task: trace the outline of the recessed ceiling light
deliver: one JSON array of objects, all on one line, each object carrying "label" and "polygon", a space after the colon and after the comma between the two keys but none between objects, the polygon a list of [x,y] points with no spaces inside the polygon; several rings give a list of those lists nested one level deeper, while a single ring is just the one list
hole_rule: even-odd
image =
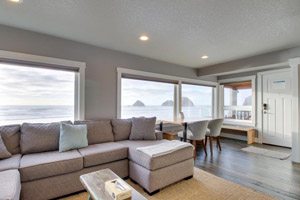
[{"label": "recessed ceiling light", "polygon": [[206,55],[204,55],[200,58],[204,59],[208,59],[208,56]]},{"label": "recessed ceiling light", "polygon": [[22,0],[9,0],[10,2],[17,3],[22,3],[24,1]]},{"label": "recessed ceiling light", "polygon": [[138,38],[142,41],[146,41],[149,40],[149,37],[145,35],[143,35]]}]

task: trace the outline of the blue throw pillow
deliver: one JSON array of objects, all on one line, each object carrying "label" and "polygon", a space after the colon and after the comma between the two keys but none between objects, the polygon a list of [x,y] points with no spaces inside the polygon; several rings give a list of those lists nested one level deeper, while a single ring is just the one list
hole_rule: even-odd
[{"label": "blue throw pillow", "polygon": [[88,146],[87,131],[87,126],[85,125],[74,125],[62,123],[60,125],[60,133],[59,148],[59,152],[62,152],[67,151],[72,149],[76,149],[86,147]]}]

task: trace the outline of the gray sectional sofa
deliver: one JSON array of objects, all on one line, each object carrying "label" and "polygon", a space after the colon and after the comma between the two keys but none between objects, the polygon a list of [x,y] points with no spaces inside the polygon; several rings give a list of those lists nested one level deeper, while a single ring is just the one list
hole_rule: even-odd
[{"label": "gray sectional sofa", "polygon": [[131,120],[112,119],[114,120],[75,121],[74,124],[87,124],[89,146],[84,148],[60,153],[58,150],[59,144],[59,123],[39,124],[34,124],[26,123],[19,125],[4,126],[0,127],[0,134],[8,150],[12,155],[12,157],[0,160],[0,199],[23,199],[27,200],[44,199],[51,199],[81,191],[84,189],[79,180],[80,175],[102,169],[109,168],[121,177],[124,178],[128,177],[142,186],[147,192],[152,193],[166,186],[175,182],[192,176],[194,163],[193,156],[193,148],[191,145],[179,150],[157,157],[150,157],[136,150],[137,147],[142,147],[167,142],[162,137],[161,131],[156,133],[156,140],[129,140],[131,129]]}]

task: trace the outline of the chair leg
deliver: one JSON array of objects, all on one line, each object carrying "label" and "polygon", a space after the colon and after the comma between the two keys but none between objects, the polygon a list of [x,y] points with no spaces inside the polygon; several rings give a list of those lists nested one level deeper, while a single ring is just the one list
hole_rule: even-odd
[{"label": "chair leg", "polygon": [[205,136],[205,144],[204,142],[205,146],[205,148],[207,144],[207,140],[208,136]]},{"label": "chair leg", "polygon": [[192,143],[194,147],[194,161],[196,159],[197,151],[197,144],[196,140],[192,140]]},{"label": "chair leg", "polygon": [[211,155],[212,157],[213,155],[213,147],[212,140],[213,138],[209,136],[210,149]]},{"label": "chair leg", "polygon": [[220,141],[220,137],[218,135],[217,140],[217,144],[219,148],[220,151],[222,151]]},{"label": "chair leg", "polygon": [[201,139],[201,144],[202,144],[205,155],[207,156],[206,146],[203,139],[202,141]]}]

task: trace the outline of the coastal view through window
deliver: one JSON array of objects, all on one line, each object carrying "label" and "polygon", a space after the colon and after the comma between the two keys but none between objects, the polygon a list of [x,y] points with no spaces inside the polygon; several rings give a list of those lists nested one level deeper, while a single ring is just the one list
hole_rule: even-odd
[{"label": "coastal view through window", "polygon": [[121,111],[121,117],[124,118],[138,117],[140,116],[151,117],[156,116],[158,120],[173,120],[174,106],[174,84],[168,83],[149,81],[130,79],[122,78],[122,82]]},{"label": "coastal view through window", "polygon": [[47,69],[0,63],[0,125],[9,124],[16,124],[24,122],[47,122],[67,120],[74,120],[75,72]]},{"label": "coastal view through window", "polygon": [[202,118],[208,118],[212,117],[212,113],[213,93],[213,89],[212,87],[196,85],[184,84],[182,84],[182,111],[184,114],[185,119],[189,121],[194,121],[198,120]]},{"label": "coastal view through window", "polygon": [[[121,118],[127,118],[143,116],[147,117],[156,116],[158,120],[173,120],[174,116],[174,88],[175,84],[169,83],[150,81],[132,79],[122,78],[121,101]],[[205,86],[182,84],[182,110],[187,120],[198,120],[202,118],[207,118],[212,116],[213,88]]]},{"label": "coastal view through window", "polygon": [[247,123],[251,123],[252,121],[252,86],[250,81],[245,81],[247,82],[240,82],[224,84],[224,116],[225,120],[230,121],[242,121]]}]

